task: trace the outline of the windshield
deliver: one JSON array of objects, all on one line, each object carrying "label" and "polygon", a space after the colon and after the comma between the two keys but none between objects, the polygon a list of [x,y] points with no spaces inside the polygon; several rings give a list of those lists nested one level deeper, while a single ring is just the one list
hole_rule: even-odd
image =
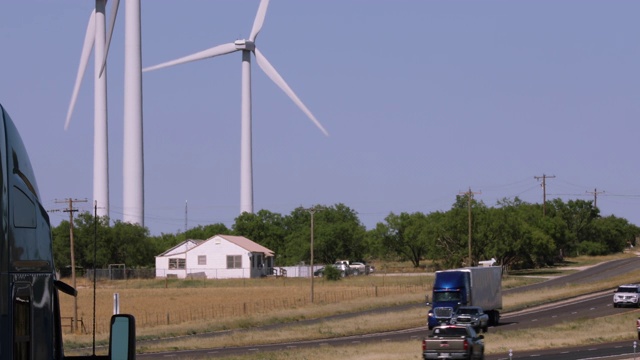
[{"label": "windshield", "polygon": [[637,288],[635,287],[619,287],[617,290],[617,292],[628,293],[634,293],[638,292]]},{"label": "windshield", "polygon": [[433,295],[433,302],[452,301],[456,301],[456,302],[461,300],[460,295],[460,293],[456,291],[445,291],[441,292],[435,292]]},{"label": "windshield", "polygon": [[476,309],[472,308],[459,308],[457,312],[458,314],[462,314],[471,315],[478,313],[478,312]]}]

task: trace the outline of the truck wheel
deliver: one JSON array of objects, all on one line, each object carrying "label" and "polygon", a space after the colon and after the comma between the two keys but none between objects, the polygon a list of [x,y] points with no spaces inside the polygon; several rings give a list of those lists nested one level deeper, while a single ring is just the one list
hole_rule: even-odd
[{"label": "truck wheel", "polygon": [[353,275],[358,276],[360,274],[359,269],[355,269],[353,272]]}]

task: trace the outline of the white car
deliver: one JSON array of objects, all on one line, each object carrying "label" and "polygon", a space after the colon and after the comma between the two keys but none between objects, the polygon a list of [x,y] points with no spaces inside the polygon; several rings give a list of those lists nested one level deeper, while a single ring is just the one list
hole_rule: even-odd
[{"label": "white car", "polygon": [[613,300],[613,306],[617,308],[617,307],[628,306],[640,307],[640,284],[627,284],[625,285],[621,285],[614,291]]}]

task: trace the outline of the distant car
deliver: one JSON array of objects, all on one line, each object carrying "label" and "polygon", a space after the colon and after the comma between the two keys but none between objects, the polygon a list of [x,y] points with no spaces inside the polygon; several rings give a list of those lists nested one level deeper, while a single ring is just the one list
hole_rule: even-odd
[{"label": "distant car", "polygon": [[640,307],[640,284],[624,284],[626,285],[621,285],[614,291],[613,300],[613,306],[617,308],[618,307],[629,306]]},{"label": "distant car", "polygon": [[341,273],[341,277],[345,277],[346,276],[351,275],[351,269],[348,261],[344,260],[338,260],[331,266],[333,266],[338,269]]},{"label": "distant car", "polygon": [[370,266],[365,264],[361,262],[351,262],[349,266],[350,266],[352,276],[353,275],[359,275],[363,274],[368,275],[370,272]]},{"label": "distant car", "polygon": [[314,276],[318,277],[322,277],[324,274],[324,269],[326,268],[322,267],[313,272]]},{"label": "distant car", "polygon": [[450,321],[451,324],[472,326],[477,332],[481,330],[484,332],[488,331],[489,318],[488,314],[484,313],[483,308],[476,306],[459,306],[455,313],[452,317]]},{"label": "distant car", "polygon": [[[324,276],[325,268],[327,267],[322,267],[313,272],[314,276],[318,277],[322,277]],[[327,265],[329,266],[337,269],[340,273],[341,277],[345,277],[348,274],[335,264],[331,264],[333,265]]]}]

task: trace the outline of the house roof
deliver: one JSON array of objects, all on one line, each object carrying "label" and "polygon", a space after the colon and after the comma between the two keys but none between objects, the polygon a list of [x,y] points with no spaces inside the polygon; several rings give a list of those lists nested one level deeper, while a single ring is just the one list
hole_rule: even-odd
[{"label": "house roof", "polygon": [[183,254],[198,246],[218,237],[230,242],[250,252],[264,253],[266,257],[274,256],[274,252],[271,250],[247,238],[241,236],[223,235],[216,235],[206,240],[200,240],[188,239],[156,256],[158,257],[174,255]]},{"label": "house roof", "polygon": [[274,252],[271,250],[247,238],[241,236],[223,235],[217,235],[207,240],[208,241],[216,237],[222,238],[250,252],[258,252],[263,253],[267,256],[274,256]]},{"label": "house roof", "polygon": [[191,249],[199,245],[204,242],[206,241],[204,240],[200,240],[188,239],[158,255],[159,256],[173,255],[186,253],[187,252]]}]

